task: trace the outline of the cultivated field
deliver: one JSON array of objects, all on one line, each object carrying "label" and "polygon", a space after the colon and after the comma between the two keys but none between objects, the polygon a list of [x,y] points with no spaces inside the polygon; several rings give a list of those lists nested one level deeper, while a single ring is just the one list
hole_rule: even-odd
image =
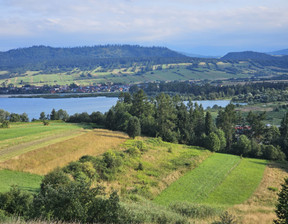
[{"label": "cultivated field", "polygon": [[[133,83],[157,81],[188,80],[221,80],[233,78],[245,78],[253,76],[256,73],[268,74],[271,76],[280,74],[279,73],[268,67],[255,66],[254,64],[248,62],[240,63],[224,63],[222,62],[214,63],[201,62],[197,64],[186,63],[155,65],[148,67],[135,64],[133,67],[110,69],[99,67],[92,70],[81,70],[77,68],[68,72],[59,71],[52,74],[46,74],[42,71],[27,71],[16,75],[14,74],[10,75],[5,71],[0,71],[0,82],[5,82],[8,84],[12,84],[16,86],[22,86],[23,84],[40,85],[64,85],[74,83],[81,85],[91,85],[99,83],[111,82],[118,83]],[[281,74],[286,73],[284,70]]]},{"label": "cultivated field", "polygon": [[11,123],[10,128],[6,129],[0,129],[0,163],[11,158],[22,154],[42,147],[69,139],[83,134],[89,131],[86,126],[81,125],[77,124],[71,124],[55,121],[57,122],[50,122],[49,126],[44,126],[42,122],[20,123]]},{"label": "cultivated field", "polygon": [[[216,153],[212,153],[202,148],[163,142],[160,138],[138,138],[134,140],[128,139],[127,134],[100,129],[91,130],[75,125],[51,122],[51,128],[58,125],[62,126],[62,134],[69,130],[70,125],[72,130],[79,131],[81,134],[56,142],[49,144],[27,151],[20,149],[16,150],[17,155],[0,162],[0,192],[8,191],[11,185],[17,185],[22,189],[37,192],[43,175],[57,167],[63,167],[72,161],[76,161],[84,155],[100,156],[108,150],[122,151],[122,164],[114,179],[107,181],[100,180],[96,182],[106,188],[107,193],[117,190],[122,199],[122,205],[139,215],[153,215],[153,212],[169,214],[173,216],[182,216],[174,209],[170,205],[180,201],[180,208],[185,208],[185,203],[194,208],[195,216],[187,218],[193,223],[211,223],[216,220],[221,212],[227,210],[236,217],[238,222],[246,224],[259,223],[271,223],[275,216],[274,212],[277,194],[281,188],[280,184],[287,175],[288,166],[286,162],[280,163],[254,159],[242,158],[238,156]],[[27,136],[19,131],[17,135],[12,133],[6,135],[3,141],[8,141],[21,136],[25,139],[7,148],[19,146],[29,143],[29,133],[38,133],[31,127],[36,124],[17,124]],[[32,130],[25,133],[25,125]],[[45,131],[39,132],[39,141]],[[35,143],[36,139],[32,138],[31,142]],[[42,127],[38,125],[41,131]]]},{"label": "cultivated field", "polygon": [[46,174],[52,170],[57,167],[62,167],[70,162],[78,159],[84,155],[98,155],[102,154],[109,149],[115,148],[120,144],[124,142],[128,137],[127,135],[119,132],[116,132],[100,129],[86,131],[79,136],[73,137],[66,140],[51,144],[43,147],[37,148],[37,150],[30,151],[7,160],[0,163],[0,167],[13,170],[22,171],[43,175]]}]

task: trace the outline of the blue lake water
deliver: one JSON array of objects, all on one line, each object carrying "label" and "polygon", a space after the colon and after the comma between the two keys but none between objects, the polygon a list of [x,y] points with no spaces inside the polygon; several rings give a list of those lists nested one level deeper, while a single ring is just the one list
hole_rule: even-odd
[{"label": "blue lake water", "polygon": [[33,98],[0,98],[0,108],[11,113],[19,113],[17,114],[27,113],[29,118],[32,119],[32,118],[39,119],[41,111],[46,113],[44,114],[50,114],[53,108],[56,110],[62,109],[67,111],[68,114],[71,115],[78,113],[86,112],[90,114],[95,111],[99,111],[103,113],[109,110],[112,106],[116,104],[118,98],[112,97],[85,97],[83,98],[67,98],[55,99]]},{"label": "blue lake water", "polygon": [[[99,111],[103,113],[107,112],[112,106],[116,104],[118,98],[114,97],[84,97],[82,98],[65,98],[55,99],[33,98],[0,98],[0,108],[11,113],[19,113],[17,114],[27,113],[30,119],[34,118],[39,120],[40,113],[45,111],[45,114],[50,114],[53,108],[57,110],[61,109],[66,110],[69,115],[74,115],[72,114],[86,112],[90,114],[95,111]],[[198,103],[199,105],[202,104],[203,108],[212,107],[216,104],[217,105],[223,107],[227,106],[231,102],[228,100],[207,100],[205,101],[192,101]]]}]

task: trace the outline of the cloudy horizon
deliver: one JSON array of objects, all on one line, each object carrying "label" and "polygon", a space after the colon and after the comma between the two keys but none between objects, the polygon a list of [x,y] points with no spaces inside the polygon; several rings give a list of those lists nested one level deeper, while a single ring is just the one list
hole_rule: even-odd
[{"label": "cloudy horizon", "polygon": [[92,46],[102,44],[135,44],[145,46],[163,46],[181,52],[206,55],[223,55],[228,52],[250,50],[265,52],[287,49],[288,25],[288,0],[245,0],[241,1],[231,0],[204,0],[200,1],[190,0],[180,0],[176,1],[168,0],[107,0],[103,1],[93,0],[85,0],[79,1],[73,0],[51,1],[35,0],[0,0],[0,51],[37,45],[43,45],[57,47]]}]

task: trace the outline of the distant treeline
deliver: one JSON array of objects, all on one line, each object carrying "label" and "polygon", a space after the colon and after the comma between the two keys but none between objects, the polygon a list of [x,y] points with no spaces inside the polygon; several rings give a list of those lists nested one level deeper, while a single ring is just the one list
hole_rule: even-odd
[{"label": "distant treeline", "polygon": [[43,46],[36,46],[28,48],[22,48],[5,52],[0,52],[0,69],[17,72],[22,72],[26,70],[42,70],[46,72],[58,70],[67,71],[75,68],[79,68],[85,70],[90,70],[100,66],[104,68],[110,67],[114,68],[121,67],[130,67],[133,63],[152,62],[155,64],[163,64],[181,62],[188,60],[190,58],[164,47],[143,47],[135,45],[134,46],[128,45],[104,45],[102,46],[85,47],[65,48],[55,48]]},{"label": "distant treeline", "polygon": [[269,82],[251,83],[232,85],[213,85],[208,83],[202,84],[198,84],[190,82],[179,82],[175,81],[175,82],[150,83],[146,84],[135,85],[130,87],[130,94],[136,92],[140,89],[142,89],[149,95],[155,95],[161,92],[168,93],[178,93],[182,95],[184,94],[188,95],[191,99],[196,100],[213,100],[223,98],[229,98],[233,97],[233,101],[238,102],[263,102],[288,101],[288,83],[284,82]]}]

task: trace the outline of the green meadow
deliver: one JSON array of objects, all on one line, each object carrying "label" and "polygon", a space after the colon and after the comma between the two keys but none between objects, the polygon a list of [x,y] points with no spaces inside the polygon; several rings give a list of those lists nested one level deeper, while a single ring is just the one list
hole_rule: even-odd
[{"label": "green meadow", "polygon": [[20,190],[25,190],[29,191],[34,192],[38,191],[40,189],[40,185],[42,178],[43,177],[35,174],[26,173],[8,170],[0,170],[0,192],[5,192],[9,191],[11,186],[18,186]]},{"label": "green meadow", "polygon": [[41,146],[53,143],[79,135],[83,133],[85,127],[77,124],[71,124],[63,122],[56,121],[54,122],[50,122],[48,126],[44,126],[42,122],[20,123],[10,123],[10,127],[6,129],[0,129],[0,161],[19,155],[23,153],[34,149]]},{"label": "green meadow", "polygon": [[242,159],[238,156],[215,153],[193,170],[187,173],[177,181],[173,183],[158,196],[155,200],[156,203],[169,206],[168,205],[175,202],[184,202],[221,205],[231,205],[241,203],[250,197],[260,183],[266,166],[266,162],[262,160],[252,159]]},{"label": "green meadow", "polygon": [[[133,83],[157,81],[192,80],[223,80],[233,78],[244,78],[251,77],[256,72],[268,72],[274,75],[278,75],[278,73],[268,68],[254,66],[253,64],[248,63],[226,63],[222,62],[214,63],[200,62],[199,64],[185,63],[154,65],[147,71],[145,66],[138,65],[134,65],[130,67],[120,68],[105,68],[100,67],[89,70],[80,70],[78,67],[71,71],[56,71],[52,74],[41,71],[26,71],[16,76],[9,76],[6,71],[0,71],[0,81],[5,81],[9,84],[13,84],[17,86],[20,86],[24,84],[41,85],[62,85],[76,83],[79,85],[92,85],[98,83],[112,82],[117,83],[127,83],[125,84]],[[188,68],[192,65],[194,66],[192,69]]]}]

